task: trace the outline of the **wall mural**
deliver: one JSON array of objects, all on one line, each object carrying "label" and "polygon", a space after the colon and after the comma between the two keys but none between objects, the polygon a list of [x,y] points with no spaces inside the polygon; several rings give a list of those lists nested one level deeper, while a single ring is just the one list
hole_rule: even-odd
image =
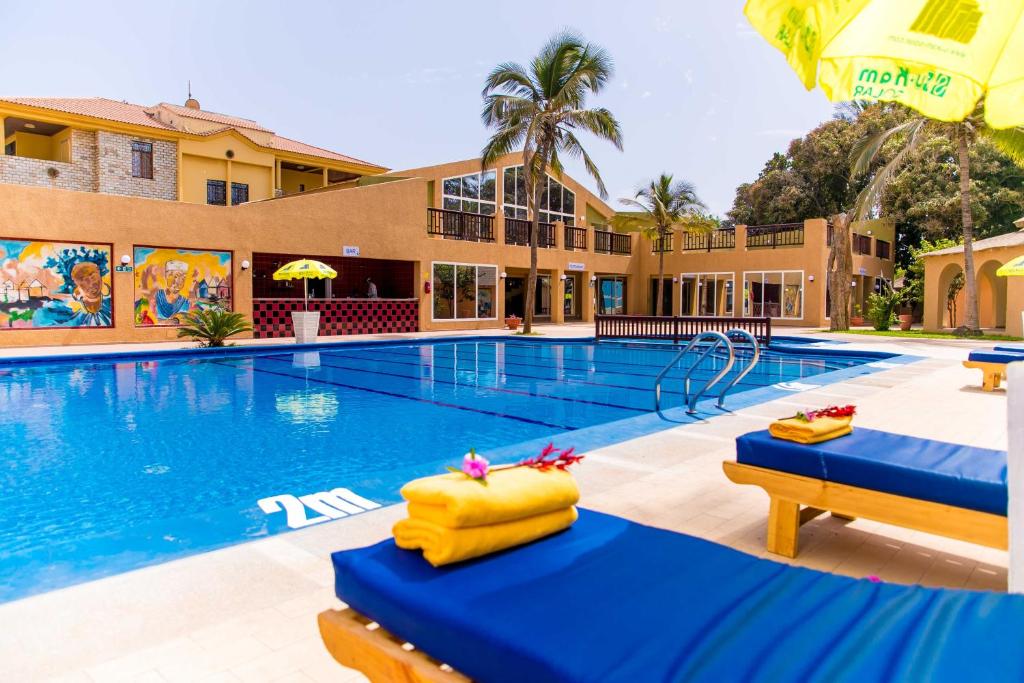
[{"label": "wall mural", "polygon": [[111,245],[99,244],[17,240],[0,238],[0,328],[112,327]]},{"label": "wall mural", "polygon": [[213,308],[232,310],[232,268],[230,252],[150,247],[134,247],[135,278],[135,323],[139,326],[179,326],[191,312]]}]

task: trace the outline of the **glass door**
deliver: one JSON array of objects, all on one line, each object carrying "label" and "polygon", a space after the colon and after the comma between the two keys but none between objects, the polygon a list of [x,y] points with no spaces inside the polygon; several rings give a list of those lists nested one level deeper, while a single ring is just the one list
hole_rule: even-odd
[{"label": "glass door", "polygon": [[579,280],[579,275],[571,274],[566,276],[564,282],[563,315],[566,320],[574,320],[581,318],[577,292]]}]

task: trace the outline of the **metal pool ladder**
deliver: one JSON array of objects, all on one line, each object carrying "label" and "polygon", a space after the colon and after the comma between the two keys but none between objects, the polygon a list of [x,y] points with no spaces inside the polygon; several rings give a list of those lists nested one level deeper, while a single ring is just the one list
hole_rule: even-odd
[{"label": "metal pool ladder", "polygon": [[[716,331],[705,331],[693,337],[687,345],[675,354],[671,361],[660,371],[656,378],[655,385],[655,410],[660,412],[661,386],[664,378],[680,359],[692,350],[700,341],[708,341],[712,342],[699,356],[694,364],[687,369],[684,378],[684,400],[687,404],[687,414],[697,413],[695,408],[698,398],[713,386],[725,376],[733,366],[735,359],[735,352],[732,344],[727,335]],[[728,359],[724,367],[704,384],[699,391],[691,394],[690,389],[690,375],[701,362],[716,349],[723,344],[728,351]]]},{"label": "metal pool ladder", "polygon": [[[727,393],[747,375],[752,371],[759,361],[761,351],[759,342],[749,331],[741,329],[733,329],[726,332],[726,337],[742,337],[749,343],[752,348],[752,355],[749,364],[744,368],[723,388],[718,397],[717,406],[720,410],[724,408],[724,401]],[[731,338],[730,345],[732,347]],[[731,357],[735,354],[731,353]]]}]

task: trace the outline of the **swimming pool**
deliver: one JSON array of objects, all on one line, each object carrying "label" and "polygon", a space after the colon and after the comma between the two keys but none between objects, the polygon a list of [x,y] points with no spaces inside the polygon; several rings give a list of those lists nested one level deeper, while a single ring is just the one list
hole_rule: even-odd
[{"label": "swimming pool", "polygon": [[[666,345],[466,338],[423,342],[334,344],[313,349],[280,347],[0,364],[0,482],[0,602],[18,597],[353,514],[399,501],[398,486],[414,477],[441,472],[471,447],[507,459],[534,452],[515,452],[514,444],[551,438],[564,447],[586,432],[589,447],[635,436],[626,426],[645,417],[644,430],[651,431],[654,377],[674,351]],[[866,371],[885,356],[780,347],[766,351],[760,364],[735,390],[749,392]],[[680,368],[666,385],[666,403],[681,406]],[[721,356],[707,359],[696,375],[707,378],[725,362]],[[674,410],[674,421],[691,419]]]}]

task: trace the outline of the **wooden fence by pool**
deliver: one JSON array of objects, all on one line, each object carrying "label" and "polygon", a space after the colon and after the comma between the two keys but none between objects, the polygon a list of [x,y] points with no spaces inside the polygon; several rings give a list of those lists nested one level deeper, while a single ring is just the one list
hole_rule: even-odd
[{"label": "wooden fence by pool", "polygon": [[676,342],[687,339],[706,331],[726,332],[731,329],[741,329],[749,332],[763,344],[768,344],[771,340],[771,318],[765,317],[646,316],[634,315],[597,315],[595,319],[595,336],[597,340],[608,339],[662,339]]}]

